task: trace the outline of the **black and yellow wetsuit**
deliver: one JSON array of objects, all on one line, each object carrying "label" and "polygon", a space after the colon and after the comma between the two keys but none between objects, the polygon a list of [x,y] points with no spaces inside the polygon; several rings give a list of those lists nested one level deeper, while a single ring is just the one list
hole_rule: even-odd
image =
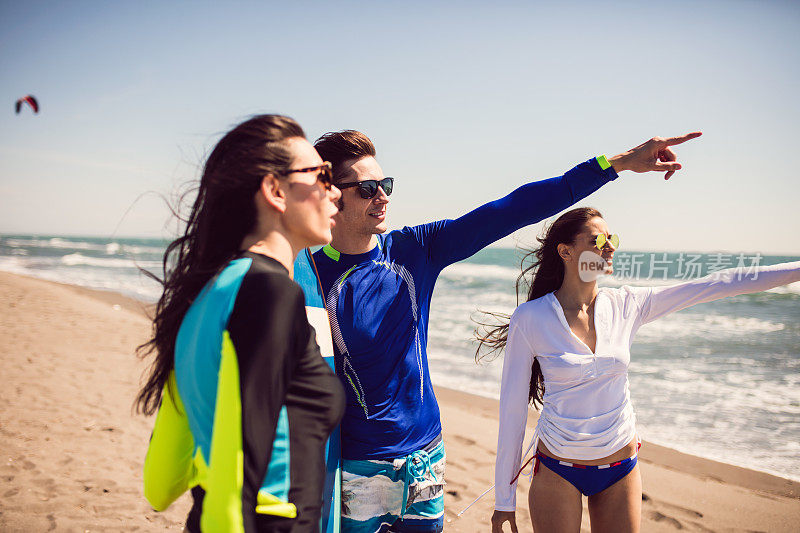
[{"label": "black and yellow wetsuit", "polygon": [[188,531],[318,531],[325,467],[324,450],[327,437],[343,415],[344,397],[340,382],[320,356],[314,333],[306,317],[303,292],[280,263],[266,256],[246,252],[229,265],[202,290],[184,317],[176,341],[175,370],[166,386],[145,465],[145,495],[156,510],[164,509],[190,486],[195,502],[186,524]]}]

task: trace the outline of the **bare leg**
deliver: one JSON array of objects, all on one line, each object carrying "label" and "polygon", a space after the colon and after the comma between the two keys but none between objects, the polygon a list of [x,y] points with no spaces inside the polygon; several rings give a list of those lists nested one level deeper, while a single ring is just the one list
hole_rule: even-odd
[{"label": "bare leg", "polygon": [[604,533],[608,532],[621,533],[639,533],[641,524],[642,498],[642,487],[641,476],[638,463],[633,470],[625,477],[610,487],[588,498],[588,504],[592,533]]},{"label": "bare leg", "polygon": [[581,493],[570,483],[549,469],[544,464],[540,464],[529,494],[529,506],[534,530],[538,533],[576,533],[580,532],[582,509]]}]

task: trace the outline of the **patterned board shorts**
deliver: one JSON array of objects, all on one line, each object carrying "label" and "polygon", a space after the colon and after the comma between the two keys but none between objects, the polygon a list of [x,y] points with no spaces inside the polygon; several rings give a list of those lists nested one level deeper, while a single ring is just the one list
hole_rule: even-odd
[{"label": "patterned board shorts", "polygon": [[417,451],[393,461],[371,460],[342,460],[342,509],[341,532],[439,532],[443,531],[445,454],[444,443],[440,441],[431,449]]}]

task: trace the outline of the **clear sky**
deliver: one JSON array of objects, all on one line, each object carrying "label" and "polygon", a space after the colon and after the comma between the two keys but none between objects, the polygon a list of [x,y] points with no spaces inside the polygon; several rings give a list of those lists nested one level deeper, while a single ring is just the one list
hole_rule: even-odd
[{"label": "clear sky", "polygon": [[[374,140],[383,170],[397,179],[388,214],[391,228],[455,217],[528,181],[555,176],[596,154],[613,155],[653,137],[703,130],[704,137],[676,149],[685,168],[667,183],[658,175],[625,174],[581,204],[599,207],[627,249],[751,252],[800,254],[798,132],[800,121],[800,3],[775,1],[609,2],[242,2],[14,2],[0,0],[0,233],[174,236],[160,195],[169,196],[198,174],[205,155],[225,130],[253,113],[278,112],[295,117],[312,139],[329,130],[361,129]],[[40,115],[14,114],[13,101],[29,92],[40,100]],[[517,233],[520,243],[531,243],[540,225]]]}]

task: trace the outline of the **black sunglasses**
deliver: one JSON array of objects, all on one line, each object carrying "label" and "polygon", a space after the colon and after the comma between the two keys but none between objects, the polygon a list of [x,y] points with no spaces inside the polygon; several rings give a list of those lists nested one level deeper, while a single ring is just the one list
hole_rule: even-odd
[{"label": "black sunglasses", "polygon": [[302,173],[317,172],[316,179],[324,186],[326,190],[330,190],[333,185],[333,180],[332,167],[331,163],[326,161],[322,165],[297,169],[288,169],[283,175],[287,175],[294,173]]},{"label": "black sunglasses", "polygon": [[382,188],[387,197],[392,194],[393,186],[393,178],[387,177],[381,180],[367,180],[355,182],[337,184],[336,186],[341,190],[353,187],[358,187],[358,192],[363,199],[371,199],[375,197],[378,191],[378,187]]}]

